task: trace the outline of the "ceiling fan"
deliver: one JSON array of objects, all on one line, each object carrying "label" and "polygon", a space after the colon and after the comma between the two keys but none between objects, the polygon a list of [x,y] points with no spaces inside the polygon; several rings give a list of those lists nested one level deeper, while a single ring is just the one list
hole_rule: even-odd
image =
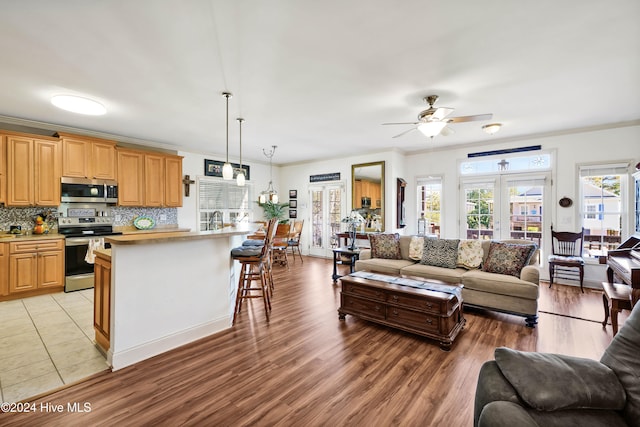
[{"label": "ceiling fan", "polygon": [[428,109],[423,111],[418,114],[418,122],[392,123],[383,123],[383,125],[414,125],[416,126],[392,137],[395,138],[402,136],[416,129],[421,131],[424,135],[432,138],[439,134],[446,136],[453,134],[455,132],[447,125],[451,123],[455,123],[475,121],[491,120],[493,113],[466,116],[452,117],[446,117],[454,111],[454,108],[440,107],[436,108],[433,106],[439,97],[436,95],[429,95],[423,99],[429,105]]}]

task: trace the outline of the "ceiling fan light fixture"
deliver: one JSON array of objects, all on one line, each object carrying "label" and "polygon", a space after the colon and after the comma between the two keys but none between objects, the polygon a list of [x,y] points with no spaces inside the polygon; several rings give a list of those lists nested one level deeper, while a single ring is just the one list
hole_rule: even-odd
[{"label": "ceiling fan light fixture", "polygon": [[420,123],[417,127],[419,131],[428,137],[433,137],[439,134],[446,125],[447,123],[443,121],[434,121],[428,122]]},{"label": "ceiling fan light fixture", "polygon": [[500,123],[490,123],[492,124],[488,124],[481,126],[484,131],[484,132],[490,135],[492,135],[498,132],[501,128],[502,124]]},{"label": "ceiling fan light fixture", "polygon": [[51,98],[51,103],[55,106],[61,109],[79,114],[88,115],[102,115],[106,114],[106,108],[100,103],[92,99],[71,95],[56,95]]}]

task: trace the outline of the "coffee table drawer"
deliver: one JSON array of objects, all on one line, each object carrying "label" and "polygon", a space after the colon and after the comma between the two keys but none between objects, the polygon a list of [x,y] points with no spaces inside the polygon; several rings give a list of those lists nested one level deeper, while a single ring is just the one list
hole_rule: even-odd
[{"label": "coffee table drawer", "polygon": [[387,321],[409,326],[411,326],[426,331],[435,333],[439,331],[439,316],[435,316],[428,313],[421,312],[389,306],[387,309]]},{"label": "coffee table drawer", "polygon": [[340,309],[350,314],[354,313],[364,315],[375,318],[381,319],[385,319],[385,308],[384,304],[369,300],[343,294],[342,297],[342,307]]},{"label": "coffee table drawer", "polygon": [[386,297],[384,291],[376,289],[371,287],[363,286],[356,284],[352,284],[350,283],[345,286],[343,284],[343,292],[356,296],[360,296],[372,299],[375,299],[384,302]]},{"label": "coffee table drawer", "polygon": [[390,303],[418,309],[422,311],[427,311],[436,314],[447,312],[446,307],[446,300],[440,300],[432,299],[425,297],[418,297],[414,295],[410,295],[394,292],[389,292],[387,300]]}]

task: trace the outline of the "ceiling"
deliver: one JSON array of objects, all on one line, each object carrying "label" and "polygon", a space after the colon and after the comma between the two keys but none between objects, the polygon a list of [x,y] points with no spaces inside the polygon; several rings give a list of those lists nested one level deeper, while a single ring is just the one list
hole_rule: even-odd
[{"label": "ceiling", "polygon": [[[517,140],[529,135],[561,133],[574,129],[614,126],[640,121],[640,3],[636,0],[577,0],[521,2],[506,0],[478,0],[469,2],[361,0],[165,0],[114,0],[99,2],[80,0],[4,0],[0,16],[1,116],[54,124],[158,143],[158,147],[225,156],[225,90],[234,93],[230,101],[230,157],[238,159],[238,124],[234,119],[243,116],[243,160],[267,161],[261,150],[277,144],[274,165],[395,149],[410,152],[502,140]],[[391,138],[409,126],[380,126],[385,122],[412,122],[426,106],[422,98],[433,93],[441,97],[436,105],[456,108],[451,116],[493,113],[493,121],[504,124],[500,133],[490,136],[480,130],[485,121],[454,124],[455,135],[430,139],[415,131],[396,139]],[[55,94],[77,94],[101,101],[109,111],[105,116],[82,116],[56,109],[48,100]]]}]

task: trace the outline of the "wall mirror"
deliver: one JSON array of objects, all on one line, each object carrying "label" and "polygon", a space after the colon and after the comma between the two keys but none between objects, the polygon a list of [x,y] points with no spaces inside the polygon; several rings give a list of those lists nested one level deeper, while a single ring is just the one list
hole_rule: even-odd
[{"label": "wall mirror", "polygon": [[374,162],[352,165],[352,209],[360,213],[365,219],[365,231],[369,232],[384,231],[384,213],[385,161]]}]

